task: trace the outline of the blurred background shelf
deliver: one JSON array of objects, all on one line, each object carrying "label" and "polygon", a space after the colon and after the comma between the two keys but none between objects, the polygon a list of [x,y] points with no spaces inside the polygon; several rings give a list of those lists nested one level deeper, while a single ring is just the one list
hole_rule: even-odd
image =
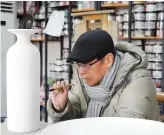
[{"label": "blurred background shelf", "polygon": [[105,8],[119,8],[128,7],[130,5],[126,4],[104,4],[100,7]]},{"label": "blurred background shelf", "polygon": [[[41,42],[46,40],[43,38],[38,39],[40,38],[33,38],[32,37],[31,42]],[[53,39],[48,39],[48,41],[60,41],[61,40],[60,37],[53,37]]]},{"label": "blurred background shelf", "polygon": [[[132,37],[132,39],[137,40],[154,40],[152,39],[157,40],[162,40],[164,38],[160,37],[154,37],[150,36],[152,37]],[[119,37],[119,40],[124,40],[128,39],[128,37]]]},{"label": "blurred background shelf", "polygon": [[31,41],[32,42],[40,42],[45,40],[43,39],[36,39],[32,38]]},{"label": "blurred background shelf", "polygon": [[95,8],[89,8],[85,9],[72,9],[72,13],[84,12],[95,11]]}]

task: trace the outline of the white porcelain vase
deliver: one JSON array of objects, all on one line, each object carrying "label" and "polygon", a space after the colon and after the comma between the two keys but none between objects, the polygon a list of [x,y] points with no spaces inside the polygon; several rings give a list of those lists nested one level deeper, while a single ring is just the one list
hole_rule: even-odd
[{"label": "white porcelain vase", "polygon": [[[14,132],[30,132],[39,129],[40,119],[40,98],[39,94],[40,90],[40,54],[38,48],[31,43],[30,38],[31,35],[39,32],[39,30],[25,29],[9,29],[8,31],[16,35],[17,36],[17,40],[15,44],[9,48],[6,59],[7,73],[7,126],[9,131]],[[11,39],[7,39],[5,40],[9,40]]]}]

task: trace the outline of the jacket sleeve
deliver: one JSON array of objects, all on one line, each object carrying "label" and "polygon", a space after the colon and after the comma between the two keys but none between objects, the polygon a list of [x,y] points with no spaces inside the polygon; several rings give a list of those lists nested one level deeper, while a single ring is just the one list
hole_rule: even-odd
[{"label": "jacket sleeve", "polygon": [[[56,112],[53,106],[53,104],[51,100],[49,99],[47,103],[47,109],[49,116],[53,122],[54,123],[62,121],[67,120],[73,119],[80,118],[82,117],[81,104],[84,105],[81,102],[81,97],[83,97],[82,92],[83,91],[81,85],[79,81],[80,80],[76,78],[76,79],[71,82],[76,85],[75,86],[72,90],[69,91],[68,96],[69,99],[67,103],[66,107],[64,111],[59,113],[60,112]],[[84,98],[83,101],[84,103]]]},{"label": "jacket sleeve", "polygon": [[134,72],[126,86],[122,91],[122,92],[118,101],[115,117],[130,117],[148,119],[157,120],[159,117],[159,107],[158,103],[156,99],[156,91],[154,83],[149,73],[145,73],[146,70],[142,70],[139,72]]}]

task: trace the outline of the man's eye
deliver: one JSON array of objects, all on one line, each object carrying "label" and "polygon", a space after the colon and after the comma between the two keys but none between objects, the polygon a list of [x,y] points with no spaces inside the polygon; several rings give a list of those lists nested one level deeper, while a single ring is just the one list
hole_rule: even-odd
[{"label": "man's eye", "polygon": [[79,68],[82,64],[78,63]]}]

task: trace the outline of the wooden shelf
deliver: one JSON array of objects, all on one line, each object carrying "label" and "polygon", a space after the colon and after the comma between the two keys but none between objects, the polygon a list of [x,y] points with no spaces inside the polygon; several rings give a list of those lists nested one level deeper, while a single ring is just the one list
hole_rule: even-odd
[{"label": "wooden shelf", "polygon": [[[151,40],[155,39],[158,40],[162,40],[164,38],[158,37],[132,37],[132,39],[137,40]],[[124,40],[128,39],[128,37],[119,37],[120,40]]]},{"label": "wooden shelf", "polygon": [[107,7],[110,8],[119,8],[128,7],[130,5],[126,4],[104,4],[100,7],[107,8]]},{"label": "wooden shelf", "polygon": [[[41,42],[46,40],[42,38],[41,39],[37,39],[33,38],[32,40],[31,38],[31,42]],[[49,41],[60,41],[60,37],[57,37],[53,39],[46,39]]]},{"label": "wooden shelf", "polygon": [[72,9],[72,13],[84,12],[95,11],[95,8],[88,8],[86,9],[79,9],[81,10],[76,9]]},{"label": "wooden shelf", "polygon": [[31,39],[31,42],[37,42],[44,41],[44,39]]}]

